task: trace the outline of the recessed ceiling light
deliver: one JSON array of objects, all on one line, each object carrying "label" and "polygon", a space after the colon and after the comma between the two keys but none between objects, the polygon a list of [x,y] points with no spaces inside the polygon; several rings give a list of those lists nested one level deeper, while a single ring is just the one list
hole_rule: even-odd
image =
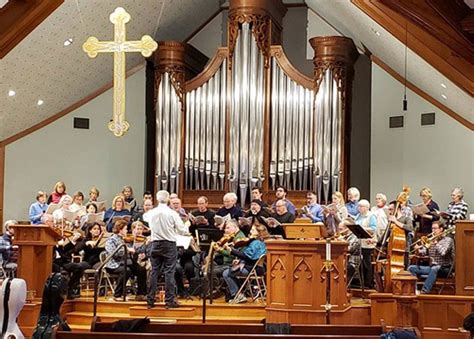
[{"label": "recessed ceiling light", "polygon": [[441,87],[445,88],[446,90],[447,86],[443,83],[441,83]]},{"label": "recessed ceiling light", "polygon": [[13,90],[9,90],[8,95],[11,97],[17,94],[16,93],[14,90]]},{"label": "recessed ceiling light", "polygon": [[381,36],[381,33],[377,30],[373,28],[371,28],[372,32],[378,36]]},{"label": "recessed ceiling light", "polygon": [[63,46],[68,46],[72,44],[73,43],[73,39],[71,38],[69,38],[65,40],[63,44],[65,45]]},{"label": "recessed ceiling light", "polygon": [[444,94],[441,95],[443,99],[447,99],[447,96]]},{"label": "recessed ceiling light", "polygon": [[37,105],[40,106],[44,104],[44,101],[40,99],[37,101]]}]

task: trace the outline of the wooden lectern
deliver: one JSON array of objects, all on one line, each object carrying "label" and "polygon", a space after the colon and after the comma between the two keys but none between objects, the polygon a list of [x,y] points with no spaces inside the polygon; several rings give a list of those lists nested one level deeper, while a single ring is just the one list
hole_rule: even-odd
[{"label": "wooden lectern", "polygon": [[41,299],[45,282],[52,272],[53,250],[57,242],[61,236],[48,226],[44,225],[13,225],[14,230],[14,245],[19,245],[19,254],[18,261],[17,276],[25,280],[27,285],[27,289],[35,291],[36,298]]},{"label": "wooden lectern", "polygon": [[[326,274],[324,268],[324,262],[326,258],[326,241],[322,240],[266,240],[267,250],[267,294],[266,323],[314,324],[326,322],[326,312],[325,308],[326,300]],[[341,241],[331,241],[331,256],[336,269],[331,273],[330,296],[331,312],[343,312],[350,307],[347,291],[346,259],[347,247],[347,242]]]},{"label": "wooden lectern", "polygon": [[456,295],[461,295],[474,296],[474,272],[469,259],[474,257],[474,221],[464,220],[456,222],[455,247],[456,256],[455,261],[455,275]]}]

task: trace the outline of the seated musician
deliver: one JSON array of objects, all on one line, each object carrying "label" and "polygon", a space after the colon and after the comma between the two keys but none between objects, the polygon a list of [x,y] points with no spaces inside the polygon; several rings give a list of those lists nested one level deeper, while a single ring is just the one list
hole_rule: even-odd
[{"label": "seated musician", "polygon": [[342,192],[337,191],[332,194],[332,203],[324,208],[323,209],[323,213],[325,220],[326,229],[329,236],[331,236],[335,233],[338,228],[338,225],[348,217],[347,209],[344,202],[344,198]]},{"label": "seated musician", "polygon": [[123,187],[121,193],[124,198],[125,201],[127,206],[123,208],[127,208],[130,212],[132,215],[137,205],[137,203],[134,197],[133,190],[131,186],[127,185]]},{"label": "seated musician", "polygon": [[251,193],[251,200],[258,200],[262,203],[259,204],[263,207],[268,207],[268,204],[265,203],[262,198],[263,196],[263,194],[260,187],[256,186],[252,188]]},{"label": "seated musician", "polygon": [[[216,277],[220,278],[225,270],[231,267],[232,262],[235,258],[235,256],[231,254],[231,249],[225,249],[222,247],[216,246],[216,252],[215,263],[213,266],[213,273]],[[236,243],[241,240],[245,238],[245,234],[239,229],[238,223],[234,220],[230,220],[225,223],[224,234],[224,238],[229,236],[232,238],[231,242]]]},{"label": "seated musician", "polygon": [[338,232],[339,234],[336,240],[342,240],[348,242],[348,251],[349,257],[347,261],[347,277],[348,281],[350,281],[355,272],[356,268],[358,267],[360,262],[361,240],[354,234],[349,230],[344,222],[341,222],[338,226]]},{"label": "seated musician", "polygon": [[237,196],[234,192],[229,192],[224,195],[223,200],[223,207],[220,208],[216,213],[216,215],[224,217],[229,214],[232,219],[238,220],[238,218],[243,216],[243,213],[241,208],[237,203]]},{"label": "seated musician", "polygon": [[317,202],[317,196],[315,192],[309,192],[306,194],[306,198],[307,204],[303,208],[304,212],[301,217],[306,217],[310,219],[314,223],[323,222],[324,217],[323,214],[323,210],[321,206]]},{"label": "seated musician", "polygon": [[287,191],[286,187],[279,185],[281,186],[277,186],[275,193],[276,198],[277,200],[273,203],[272,208],[275,212],[276,208],[276,204],[278,200],[282,200],[286,202],[287,206],[287,211],[295,216],[296,212],[296,208],[294,204],[289,200],[287,198]]},{"label": "seated musician", "polygon": [[[223,273],[223,277],[229,290],[230,302],[237,303],[245,302],[248,300],[242,295],[237,301],[235,298],[239,288],[237,277],[244,277],[248,275],[255,264],[262,255],[266,254],[266,247],[264,242],[270,235],[268,232],[266,227],[262,225],[253,226],[250,232],[249,243],[242,250],[238,250],[229,246],[228,244],[224,245],[224,249],[230,251],[230,253],[239,259],[234,260],[232,267],[226,269]],[[259,275],[263,275],[265,273],[260,271]]]},{"label": "seated musician", "polygon": [[208,199],[206,196],[202,196],[197,199],[197,208],[191,212],[192,216],[200,218],[190,218],[191,225],[189,228],[190,233],[193,235],[195,234],[195,230],[199,228],[209,228],[214,227],[214,220],[215,212],[208,208]]},{"label": "seated musician", "polygon": [[[281,224],[292,223],[295,221],[295,215],[289,212],[287,209],[288,204],[284,199],[280,199],[275,202],[275,213],[271,216],[274,218]],[[282,236],[283,238],[287,238],[286,237],[285,231],[282,225],[274,225],[269,222],[268,229],[269,233],[273,236],[278,235]]]},{"label": "seated musician", "polygon": [[417,215],[414,217],[414,221],[419,223],[418,233],[425,235],[431,232],[432,221],[436,221],[440,218],[436,211],[439,211],[439,206],[436,202],[432,200],[432,193],[430,189],[425,187],[420,190],[420,196],[423,202],[429,210],[426,214],[420,215],[422,216]]},{"label": "seated musician", "polygon": [[104,220],[106,223],[107,230],[108,232],[112,232],[113,228],[113,218],[116,217],[121,217],[131,215],[129,210],[125,208],[125,200],[123,196],[121,195],[116,195],[112,202],[112,207],[108,209],[105,213]]},{"label": "seated musician", "polygon": [[13,251],[18,249],[18,245],[13,245],[12,242],[14,234],[14,228],[10,226],[18,224],[17,220],[9,220],[4,223],[4,228],[5,232],[0,238],[0,260],[1,260],[0,264],[4,267],[10,270],[16,270],[17,264],[12,261],[13,257]]},{"label": "seated musician", "polygon": [[92,187],[89,192],[89,201],[87,202],[97,202],[98,200],[99,194],[100,196],[100,192],[97,187]]},{"label": "seated musician", "polygon": [[[372,257],[372,253],[375,247],[376,243],[375,237],[372,239],[361,239],[362,265],[362,272],[364,276],[364,284],[369,288],[373,288],[373,278]],[[377,227],[377,223],[376,218],[370,211],[370,204],[367,200],[363,199],[358,202],[358,213],[355,219],[355,223],[361,226],[366,231],[370,234],[374,236]]]},{"label": "seated musician", "polygon": [[[127,252],[121,249],[107,262],[106,267],[107,271],[114,274],[118,274],[118,277],[114,293],[114,301],[123,301],[122,296],[126,293],[123,289],[124,270],[125,272],[125,279],[128,280],[128,277],[133,273],[137,278],[137,284],[138,284],[136,300],[138,301],[142,301],[146,300],[145,293],[146,295],[146,269],[131,260],[129,254],[133,255],[136,250],[132,247],[127,247]],[[123,239],[127,237],[127,229],[128,223],[123,220],[119,220],[114,224],[113,231],[113,235],[106,241],[105,248],[107,256],[111,255],[118,247],[125,243]],[[124,267],[124,256],[127,256],[126,267]]]},{"label": "seated musician", "polygon": [[100,262],[100,253],[104,251],[104,247],[99,247],[101,239],[104,235],[101,231],[101,227],[99,223],[94,223],[87,229],[86,234],[82,241],[77,242],[74,249],[74,253],[77,254],[83,253],[81,262],[73,262],[65,264],[64,267],[71,275],[68,286],[67,299],[73,299],[80,296],[80,280],[85,270],[93,268],[96,264]]},{"label": "seated musician", "polygon": [[[413,220],[405,214],[403,213],[403,209],[402,205],[397,211],[395,211],[396,201],[389,202],[389,218],[388,216],[389,223],[393,224],[401,228],[405,231],[406,238],[405,261],[404,259],[405,268],[409,267],[408,266],[409,260],[409,254],[412,241],[412,236],[414,228],[413,225]],[[389,232],[387,239],[389,239],[390,234]]]},{"label": "seated musician", "polygon": [[348,201],[345,205],[347,209],[348,215],[354,218],[359,214],[358,204],[359,204],[360,195],[360,191],[355,187],[352,187],[348,189],[347,194]]},{"label": "seated musician", "polygon": [[54,186],[53,192],[50,195],[47,201],[48,204],[54,203],[57,204],[59,203],[62,196],[66,195],[66,186],[63,181],[58,181]]},{"label": "seated musician", "polygon": [[46,193],[42,191],[38,191],[36,195],[36,202],[32,203],[29,209],[29,219],[32,225],[33,224],[41,224],[41,218],[46,211],[47,211],[48,205],[46,202],[47,198],[47,194]]},{"label": "seated musician", "polygon": [[434,221],[432,225],[433,239],[428,245],[415,245],[415,249],[418,251],[419,255],[429,255],[430,264],[425,266],[414,265],[410,265],[407,270],[413,275],[417,276],[422,275],[427,275],[427,277],[420,293],[425,294],[429,293],[432,289],[438,276],[447,276],[452,265],[453,265],[454,255],[454,240],[450,237],[444,235],[445,225],[438,221]]},{"label": "seated musician", "polygon": [[447,212],[441,212],[442,217],[447,220],[446,224],[446,228],[454,227],[457,220],[463,220],[467,218],[468,205],[463,199],[464,193],[461,188],[454,188],[451,194],[452,201],[448,204]]},{"label": "seated musician", "polygon": [[147,276],[151,270],[151,264],[147,255],[147,251],[149,247],[149,238],[144,235],[145,227],[144,223],[139,220],[133,222],[131,226],[132,230],[132,237],[127,237],[131,242],[131,246],[135,249],[135,253],[133,254],[132,259],[134,261],[139,265],[145,268],[147,272]]}]

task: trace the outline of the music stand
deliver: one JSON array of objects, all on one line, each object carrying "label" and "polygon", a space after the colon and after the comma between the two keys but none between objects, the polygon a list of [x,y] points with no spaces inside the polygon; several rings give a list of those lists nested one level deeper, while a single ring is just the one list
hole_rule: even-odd
[{"label": "music stand", "polygon": [[[361,225],[355,224],[349,224],[345,226],[360,240],[367,239],[371,239],[372,237]],[[361,286],[362,294],[363,295],[365,287],[365,286],[362,269],[361,266],[363,262],[363,259],[362,248],[361,246],[359,257],[360,255],[359,270],[359,278]]]},{"label": "music stand", "polygon": [[197,232],[198,242],[202,252],[203,251],[208,252],[211,242],[213,241],[215,242],[221,239],[224,234],[224,231],[216,228],[211,228],[208,227],[204,228],[197,228],[196,230]]}]

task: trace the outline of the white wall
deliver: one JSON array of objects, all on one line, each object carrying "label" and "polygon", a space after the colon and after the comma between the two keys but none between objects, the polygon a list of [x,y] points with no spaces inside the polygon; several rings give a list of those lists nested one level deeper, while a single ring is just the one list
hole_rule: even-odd
[{"label": "white wall", "polygon": [[[385,192],[390,199],[394,199],[401,190],[404,183],[412,187],[411,201],[420,202],[419,192],[422,187],[426,186],[431,188],[434,200],[439,203],[441,209],[445,209],[450,201],[450,193],[453,188],[459,186],[464,189],[466,202],[470,205],[470,211],[474,211],[474,133],[464,126],[416,94],[408,90],[407,96],[408,102],[408,112],[402,112],[403,86],[377,65],[372,63],[372,85],[371,180],[372,203],[377,192]],[[389,116],[404,115],[405,124],[403,128],[389,129]],[[421,126],[421,113],[436,112],[436,124],[429,126]]]},{"label": "white wall", "polygon": [[208,57],[211,58],[216,54],[217,48],[224,46],[226,41],[225,36],[226,31],[223,25],[223,17],[228,15],[228,11],[222,11],[202,29],[187,42],[192,45]]},{"label": "white wall", "polygon": [[[11,144],[6,147],[5,165],[4,219],[28,220],[28,206],[34,201],[37,190],[45,190],[50,193],[55,182],[62,179],[66,184],[68,194],[80,190],[87,196],[90,187],[95,185],[99,188],[101,197],[107,200],[109,206],[114,195],[126,184],[132,185],[138,197],[142,195],[144,179],[145,111],[145,71],[144,68],[126,80],[126,118],[131,126],[125,137],[118,138],[109,132],[106,125],[112,116],[112,90],[107,91],[76,110],[59,119],[53,123]],[[90,118],[90,130],[73,129],[73,117]]]},{"label": "white wall", "polygon": [[[314,37],[321,36],[340,36],[341,34],[331,26],[324,20],[310,9],[307,9],[307,40]],[[314,55],[314,51],[309,42],[307,42],[306,49],[306,55],[307,59],[312,59]]]}]

